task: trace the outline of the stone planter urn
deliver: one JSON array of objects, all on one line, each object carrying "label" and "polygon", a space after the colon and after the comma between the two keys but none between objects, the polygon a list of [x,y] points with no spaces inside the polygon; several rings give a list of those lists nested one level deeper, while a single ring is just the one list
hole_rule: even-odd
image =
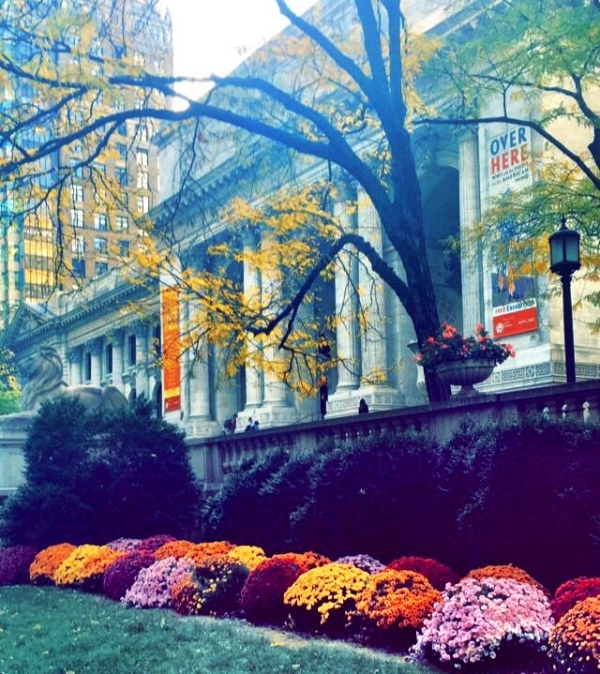
[{"label": "stone planter urn", "polygon": [[495,367],[495,362],[487,360],[461,360],[442,363],[437,366],[435,371],[439,378],[443,383],[461,387],[460,391],[455,395],[462,396],[468,396],[477,395],[478,391],[472,385],[485,381],[492,373]]}]

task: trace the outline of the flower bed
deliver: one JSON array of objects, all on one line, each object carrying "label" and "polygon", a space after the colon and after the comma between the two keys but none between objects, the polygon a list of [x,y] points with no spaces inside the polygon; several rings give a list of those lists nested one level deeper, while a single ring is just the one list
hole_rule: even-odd
[{"label": "flower bed", "polygon": [[[0,576],[7,582],[55,583],[60,587],[92,591],[103,588],[106,596],[133,608],[173,608],[184,615],[241,616],[253,623],[292,628],[305,632],[345,638],[405,653],[407,658],[417,662],[426,661],[444,669],[460,669],[469,672],[546,672],[552,664],[558,674],[591,674],[600,670],[600,578],[578,578],[565,582],[556,591],[551,607],[547,591],[521,568],[510,565],[492,565],[473,570],[458,583],[450,584],[452,570],[433,559],[418,557],[399,557],[381,571],[381,563],[366,555],[345,556],[334,562],[316,552],[278,554],[265,559],[263,550],[254,546],[237,546],[221,541],[196,544],[160,536],[144,540],[120,539],[108,546],[57,544],[36,553],[22,545],[0,550]],[[186,552],[185,556],[157,560],[152,550]],[[447,583],[441,594],[416,567],[425,570],[437,584]],[[553,624],[552,610],[559,621]]]}]

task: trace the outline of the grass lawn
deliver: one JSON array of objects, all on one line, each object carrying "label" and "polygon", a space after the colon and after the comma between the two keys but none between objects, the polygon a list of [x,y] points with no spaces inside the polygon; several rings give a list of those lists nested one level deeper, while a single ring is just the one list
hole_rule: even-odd
[{"label": "grass lawn", "polygon": [[302,638],[294,634],[249,626],[239,621],[194,617],[182,617],[171,611],[129,609],[102,597],[51,587],[14,586],[0,588],[0,674],[235,674],[284,672],[288,674],[422,674],[429,670],[405,663],[399,658],[338,642]]}]

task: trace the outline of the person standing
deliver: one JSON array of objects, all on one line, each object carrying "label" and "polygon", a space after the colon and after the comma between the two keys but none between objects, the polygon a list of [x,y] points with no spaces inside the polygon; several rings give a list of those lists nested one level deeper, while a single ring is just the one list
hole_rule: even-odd
[{"label": "person standing", "polygon": [[359,414],[365,414],[369,412],[369,408],[367,403],[365,399],[361,398],[359,402],[359,406],[358,411]]}]

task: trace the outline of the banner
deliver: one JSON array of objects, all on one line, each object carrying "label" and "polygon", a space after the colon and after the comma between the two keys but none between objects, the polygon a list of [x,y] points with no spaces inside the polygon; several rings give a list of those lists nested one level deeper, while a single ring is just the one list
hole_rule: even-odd
[{"label": "banner", "polygon": [[493,338],[503,338],[515,335],[535,331],[538,329],[538,314],[537,303],[534,298],[524,299],[524,300],[507,304],[493,308]]},{"label": "banner", "polygon": [[170,288],[161,289],[161,315],[162,337],[164,411],[169,412],[181,410],[181,379],[180,356],[181,351],[180,336],[180,306],[178,289]]},{"label": "banner", "polygon": [[486,139],[486,169],[489,193],[491,197],[510,191],[522,189],[532,184],[531,157],[531,147],[530,128],[523,126],[505,126],[503,132],[498,132],[498,125],[493,125]]}]

